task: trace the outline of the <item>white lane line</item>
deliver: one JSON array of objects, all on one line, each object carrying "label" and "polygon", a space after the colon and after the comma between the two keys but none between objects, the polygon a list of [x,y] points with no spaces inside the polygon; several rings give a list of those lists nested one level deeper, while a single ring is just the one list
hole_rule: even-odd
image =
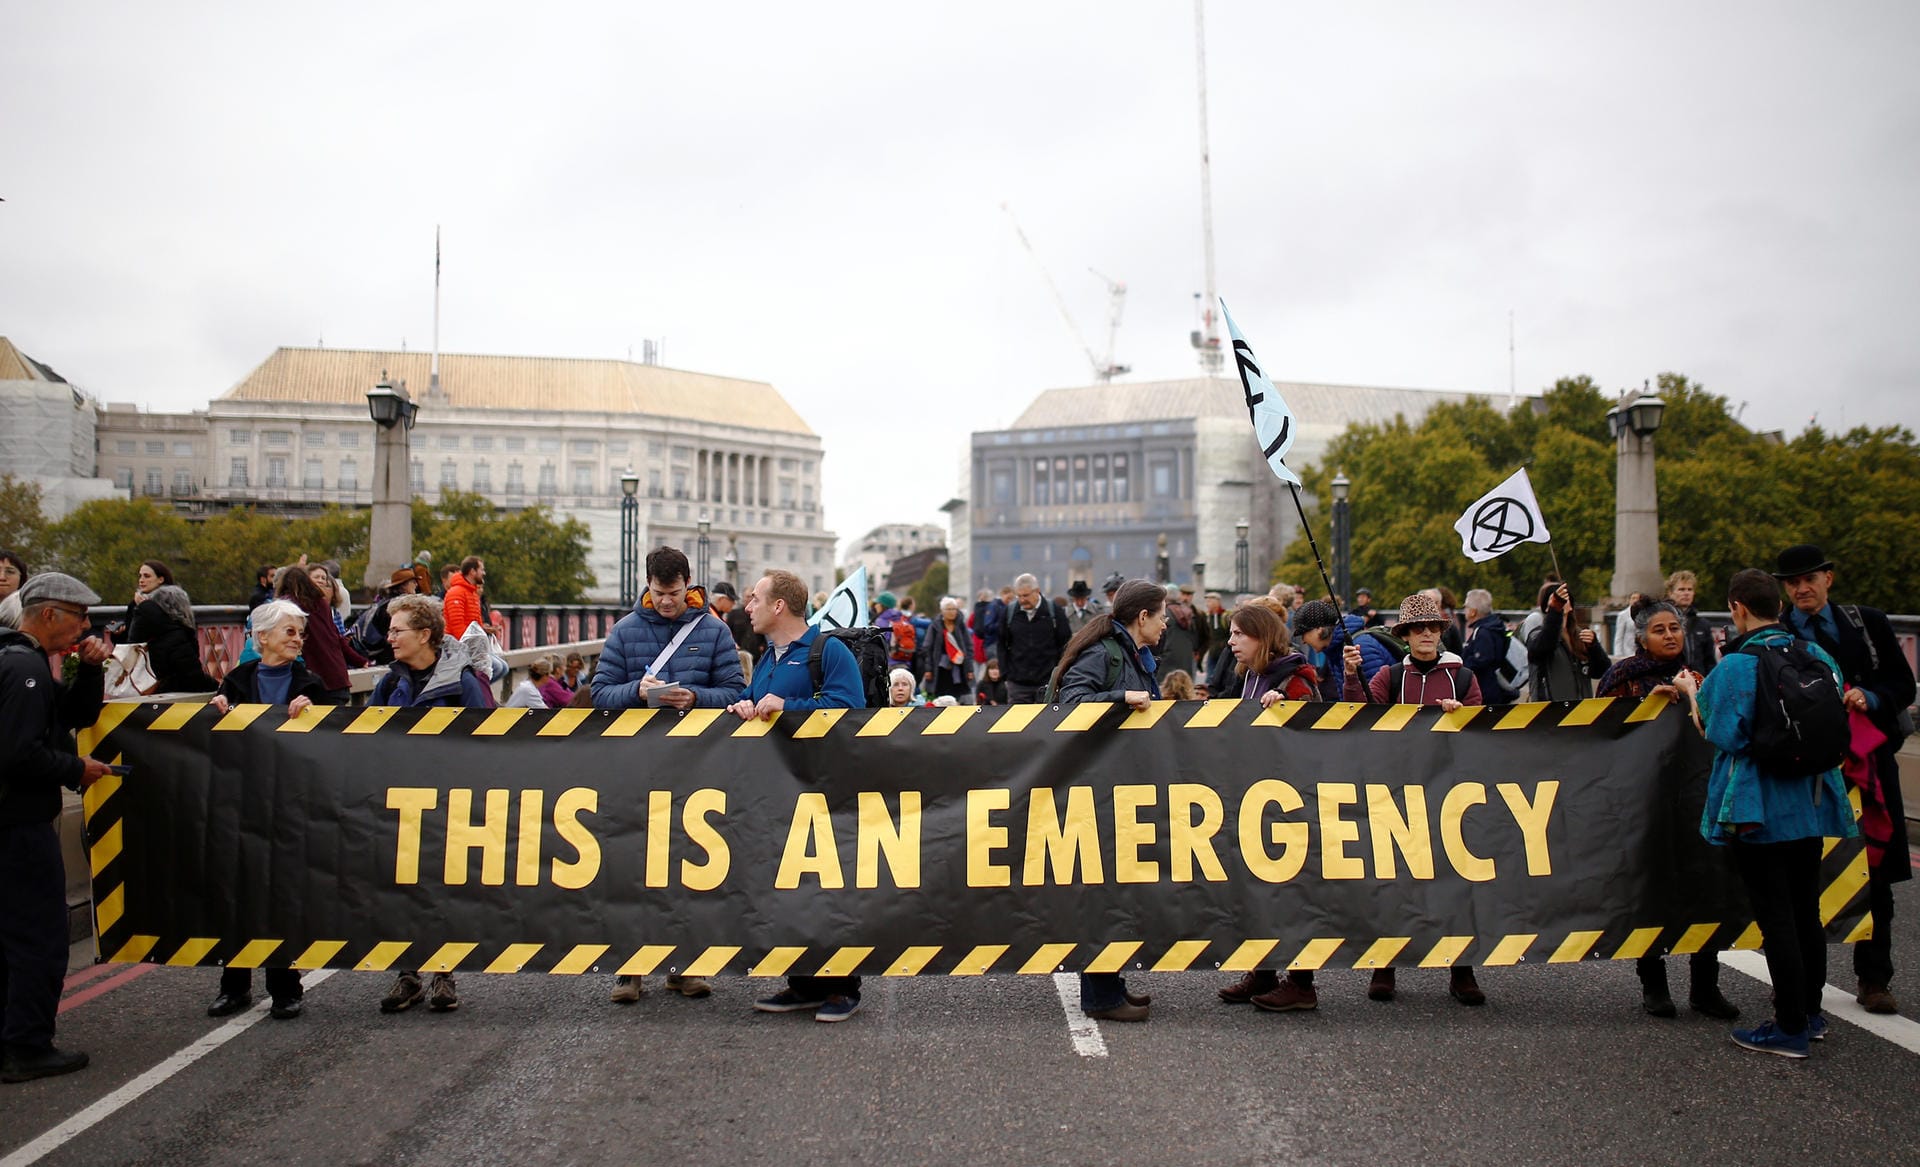
[{"label": "white lane line", "polygon": [[[1078,974],[1055,973],[1053,980],[1066,1017],[1068,1031],[1076,1053],[1083,1057],[1107,1057],[1108,1051],[1096,1021],[1082,1012]],[[10,1163],[0,1162],[0,1167],[11,1167]]]},{"label": "white lane line", "polygon": [[[189,1045],[175,1052],[153,1067],[0,1160],[0,1167],[23,1167],[36,1162],[165,1082],[192,1064],[240,1035],[267,1015],[271,1000],[263,995],[262,999],[247,1012],[224,1023]],[[333,969],[309,973],[304,979],[304,990],[310,990],[333,975]]]},{"label": "white lane line", "polygon": [[[1899,1015],[1871,1014],[1859,1005],[1853,994],[1827,983],[1823,992],[1823,1013],[1830,1019],[1844,1020],[1913,1053],[1920,1054],[1920,1023]],[[1720,962],[1767,985],[1771,984],[1763,953],[1753,950],[1726,950],[1719,954]]]}]

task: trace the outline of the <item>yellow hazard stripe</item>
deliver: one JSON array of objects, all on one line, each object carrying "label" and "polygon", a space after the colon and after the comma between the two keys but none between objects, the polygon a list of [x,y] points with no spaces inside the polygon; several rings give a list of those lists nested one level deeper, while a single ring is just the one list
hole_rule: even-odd
[{"label": "yellow hazard stripe", "polygon": [[726,710],[714,708],[697,708],[680,713],[676,724],[668,732],[668,737],[697,737],[714,724],[724,714]]},{"label": "yellow hazard stripe", "polygon": [[630,737],[636,735],[658,711],[650,709],[629,709],[621,712],[602,733],[602,737]]},{"label": "yellow hazard stripe", "polygon": [[807,951],[806,947],[790,946],[772,948],[760,961],[748,970],[748,975],[756,977],[777,977],[786,975],[793,966]]},{"label": "yellow hazard stripe", "polygon": [[259,967],[285,942],[275,939],[257,939],[248,942],[234,957],[227,962],[227,967],[249,969]]},{"label": "yellow hazard stripe", "polygon": [[118,884],[96,902],[96,925],[98,933],[104,933],[112,929],[119,921],[124,913],[124,884]]},{"label": "yellow hazard stripe", "polygon": [[578,975],[590,971],[595,963],[611,946],[604,944],[581,944],[575,946],[552,967],[551,973],[566,975]]},{"label": "yellow hazard stripe", "polygon": [[388,941],[376,944],[354,967],[360,971],[386,971],[411,947],[411,943],[403,941]]},{"label": "yellow hazard stripe", "polygon": [[823,963],[816,975],[825,977],[832,976],[849,976],[874,950],[873,946],[847,946],[839,949]]},{"label": "yellow hazard stripe", "polygon": [[348,724],[340,731],[344,734],[373,734],[386,724],[400,709],[396,706],[375,706],[365,708]]},{"label": "yellow hazard stripe", "polygon": [[1249,939],[1241,943],[1220,966],[1223,971],[1250,971],[1257,968],[1266,961],[1278,943],[1278,939]]},{"label": "yellow hazard stripe", "polygon": [[1367,705],[1362,702],[1343,702],[1327,705],[1326,710],[1314,723],[1311,728],[1315,730],[1337,730],[1345,727]]},{"label": "yellow hazard stripe", "polygon": [[1870,913],[1865,913],[1850,931],[1845,940],[1848,944],[1872,938],[1873,932],[1872,918]]},{"label": "yellow hazard stripe", "polygon": [[1144,710],[1131,710],[1126,718],[1119,724],[1119,729],[1128,730],[1149,729],[1159,722],[1162,718],[1177,703],[1171,700],[1155,700]]},{"label": "yellow hazard stripe", "polygon": [[328,964],[347,945],[345,940],[322,940],[311,943],[288,967],[300,970],[319,969]]},{"label": "yellow hazard stripe", "polygon": [[105,802],[121,788],[122,778],[118,775],[110,773],[101,777],[83,791],[83,808],[86,817],[89,821]]},{"label": "yellow hazard stripe", "polygon": [[1098,973],[1118,972],[1125,967],[1126,963],[1141,946],[1141,941],[1116,941],[1106,945],[1094,959],[1088,963],[1086,971]]},{"label": "yellow hazard stripe", "polygon": [[1077,946],[1070,943],[1043,944],[1018,970],[1023,974],[1040,974],[1052,972],[1058,969]]},{"label": "yellow hazard stripe", "polygon": [[191,938],[182,944],[180,948],[164,962],[169,966],[188,967],[199,965],[204,959],[219,943],[218,938]]},{"label": "yellow hazard stripe", "polygon": [[1867,850],[1862,846],[1822,895],[1820,902],[1820,918],[1823,925],[1830,924],[1859,891],[1865,887],[1869,878]]},{"label": "yellow hazard stripe", "polygon": [[647,945],[640,948],[617,969],[619,975],[646,975],[651,973],[671,955],[675,946],[667,945]]},{"label": "yellow hazard stripe", "polygon": [[1662,929],[1657,927],[1635,929],[1615,952],[1612,958],[1616,960],[1635,959],[1648,954],[1661,935]]},{"label": "yellow hazard stripe", "polygon": [[1009,945],[978,945],[965,955],[952,971],[951,975],[962,976],[983,975],[1002,956],[1010,949]]},{"label": "yellow hazard stripe", "polygon": [[570,735],[585,721],[596,714],[595,709],[569,707],[553,711],[548,719],[535,734],[540,737],[562,737]]},{"label": "yellow hazard stripe", "polygon": [[913,710],[910,706],[875,710],[866,722],[856,733],[855,737],[886,737],[892,734]]},{"label": "yellow hazard stripe", "polygon": [[138,707],[137,703],[114,702],[105,704],[95,723],[78,734],[77,741],[78,752],[83,756],[91,755],[103,739],[110,734]]},{"label": "yellow hazard stripe", "polygon": [[1109,702],[1086,702],[1071,707],[1066,716],[1055,728],[1055,732],[1083,732],[1093,727],[1114,706]]},{"label": "yellow hazard stripe", "polygon": [[1586,958],[1605,933],[1598,931],[1577,931],[1569,934],[1547,959],[1547,963],[1578,963]]},{"label": "yellow hazard stripe", "polygon": [[174,732],[182,728],[202,709],[206,707],[206,702],[178,702],[167,705],[163,710],[146,728],[148,732]]},{"label": "yellow hazard stripe", "polygon": [[903,951],[898,959],[890,963],[884,976],[908,976],[917,975],[925,969],[942,950],[940,946],[911,946]]},{"label": "yellow hazard stripe", "polygon": [[338,707],[326,705],[310,705],[297,716],[288,719],[276,728],[276,732],[293,733],[305,733],[310,732],[328,718]]},{"label": "yellow hazard stripe", "polygon": [[472,732],[472,736],[502,736],[509,732],[522,718],[532,711],[528,709],[517,707],[503,707],[493,710]]},{"label": "yellow hazard stripe", "polygon": [[1593,698],[1580,701],[1557,723],[1563,728],[1588,726],[1593,724],[1612,703],[1611,698]]},{"label": "yellow hazard stripe", "polygon": [[771,732],[778,720],[778,713],[771,719],[755,717],[740,721],[730,736],[734,738],[758,738],[767,736]]},{"label": "yellow hazard stripe", "polygon": [[407,731],[409,735],[439,735],[459,718],[463,711],[461,707],[437,706],[426,709],[420,718]]},{"label": "yellow hazard stripe", "polygon": [[926,726],[921,731],[921,736],[937,736],[954,734],[968,721],[980,711],[981,706],[969,705],[956,705],[944,709]]},{"label": "yellow hazard stripe", "polygon": [[160,938],[154,936],[136,935],[129,938],[127,942],[109,959],[109,963],[135,963],[144,960],[158,943]]},{"label": "yellow hazard stripe", "polygon": [[121,854],[123,846],[123,822],[117,821],[102,834],[98,842],[94,844],[90,851],[91,874],[97,878],[111,861]]},{"label": "yellow hazard stripe", "polygon": [[1376,969],[1391,966],[1399,954],[1412,940],[1408,937],[1382,937],[1373,942],[1356,961],[1354,967],[1361,969]]},{"label": "yellow hazard stripe", "polygon": [[1284,726],[1297,714],[1309,706],[1307,702],[1281,700],[1265,708],[1251,723],[1254,727],[1277,728]]},{"label": "yellow hazard stripe", "polygon": [[1443,712],[1431,727],[1430,732],[1459,732],[1484,710],[1484,706],[1462,706],[1458,709]]},{"label": "yellow hazard stripe", "polygon": [[509,945],[491,962],[487,965],[484,971],[490,973],[515,973],[521,971],[544,946],[536,943],[516,943]]},{"label": "yellow hazard stripe", "polygon": [[1046,706],[1035,704],[1024,704],[1004,707],[1003,711],[989,728],[987,732],[991,734],[1018,733],[1024,730],[1045,710]]},{"label": "yellow hazard stripe", "polygon": [[816,710],[812,712],[796,731],[794,737],[797,741],[823,738],[846,713],[845,709],[833,708]]},{"label": "yellow hazard stripe", "polygon": [[708,948],[682,971],[682,976],[708,977],[723,971],[726,966],[741,950],[739,946],[713,946]]},{"label": "yellow hazard stripe", "polygon": [[1763,937],[1756,922],[1749,924],[1735,940],[1731,946],[1735,949],[1748,950],[1755,950],[1761,947]]},{"label": "yellow hazard stripe", "polygon": [[1173,944],[1152,967],[1153,972],[1175,972],[1186,971],[1199,956],[1204,953],[1209,946],[1209,942],[1204,940],[1182,940]]},{"label": "yellow hazard stripe", "polygon": [[444,944],[420,965],[420,971],[430,973],[453,972],[461,962],[479,946],[475,943],[461,942],[450,942]]},{"label": "yellow hazard stripe", "polygon": [[1338,938],[1316,938],[1309,941],[1300,952],[1287,966],[1291,970],[1313,970],[1322,968],[1344,942]]},{"label": "yellow hazard stripe", "polygon": [[238,732],[244,730],[273,707],[265,704],[244,703],[233,706],[212,728],[212,732]]},{"label": "yellow hazard stripe", "polygon": [[1422,706],[1401,704],[1388,707],[1379,719],[1370,727],[1372,731],[1392,732],[1402,730],[1421,710]]},{"label": "yellow hazard stripe", "polygon": [[1441,938],[1419,963],[1419,967],[1428,968],[1449,967],[1458,963],[1461,956],[1472,943],[1474,936],[1449,936]]},{"label": "yellow hazard stripe", "polygon": [[1520,962],[1524,957],[1528,949],[1537,938],[1537,934],[1509,934],[1501,939],[1483,963],[1490,966],[1512,965]]},{"label": "yellow hazard stripe", "polygon": [[1719,924],[1708,923],[1693,925],[1687,928],[1681,937],[1670,950],[1672,955],[1687,955],[1700,951],[1712,938],[1719,929]]},{"label": "yellow hazard stripe", "polygon": [[1493,727],[1495,731],[1517,730],[1526,728],[1543,712],[1549,707],[1547,702],[1530,702],[1513,705],[1508,711]]},{"label": "yellow hazard stripe", "polygon": [[1184,728],[1194,729],[1215,728],[1223,723],[1239,704],[1238,700],[1227,698],[1214,698],[1204,702],[1196,712],[1184,724]]},{"label": "yellow hazard stripe", "polygon": [[1634,710],[1625,720],[1626,725],[1655,720],[1665,709],[1669,703],[1668,698],[1663,695],[1650,695],[1642,700]]}]

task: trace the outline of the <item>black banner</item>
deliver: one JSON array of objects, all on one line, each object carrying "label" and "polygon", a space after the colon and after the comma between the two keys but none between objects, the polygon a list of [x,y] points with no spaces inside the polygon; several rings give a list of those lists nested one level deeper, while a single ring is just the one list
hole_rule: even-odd
[{"label": "black banner", "polygon": [[[1697,834],[1710,750],[1678,711],[1659,701],[1535,704],[1458,711],[1345,704],[1159,703],[1143,714],[1112,705],[837,711],[746,724],[719,711],[313,709],[291,721],[279,707],[114,704],[82,745],[131,769],[90,789],[86,802],[102,956],[115,961],[437,970],[929,974],[1147,968],[1358,967],[1574,961],[1758,944],[1744,897],[1723,853]],[[1857,839],[1830,846],[1823,870],[1823,914],[1836,940],[1863,932],[1865,853]]]}]

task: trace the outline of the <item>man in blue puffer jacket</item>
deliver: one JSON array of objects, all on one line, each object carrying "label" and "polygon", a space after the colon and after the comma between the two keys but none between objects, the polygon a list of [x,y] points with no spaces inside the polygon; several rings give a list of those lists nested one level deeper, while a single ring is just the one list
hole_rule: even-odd
[{"label": "man in blue puffer jacket", "polygon": [[739,699],[745,687],[736,644],[726,622],[709,611],[703,588],[690,586],[689,562],[681,550],[663,546],[649,553],[646,559],[647,586],[633,612],[618,622],[607,639],[591,686],[595,708],[635,708],[653,705],[677,709],[724,708]]}]

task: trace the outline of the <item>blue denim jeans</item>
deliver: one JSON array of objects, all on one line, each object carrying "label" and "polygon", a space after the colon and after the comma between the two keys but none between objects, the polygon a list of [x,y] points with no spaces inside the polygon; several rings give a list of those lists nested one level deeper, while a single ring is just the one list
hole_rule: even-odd
[{"label": "blue denim jeans", "polygon": [[1080,977],[1081,1008],[1086,1012],[1104,1011],[1126,1004],[1126,988],[1124,978],[1118,973],[1091,973],[1081,972]]}]

